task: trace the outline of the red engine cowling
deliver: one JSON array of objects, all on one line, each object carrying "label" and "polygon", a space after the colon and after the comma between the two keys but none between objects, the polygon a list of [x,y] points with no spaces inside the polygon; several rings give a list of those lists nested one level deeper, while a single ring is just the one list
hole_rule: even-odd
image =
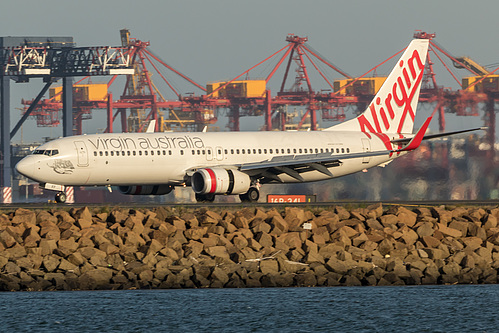
[{"label": "red engine cowling", "polygon": [[242,194],[247,193],[251,185],[251,178],[246,174],[236,170],[217,168],[206,168],[197,170],[193,175],[191,179],[192,187],[195,193],[202,194]]},{"label": "red engine cowling", "polygon": [[164,195],[169,193],[173,190],[173,186],[169,185],[163,185],[155,185],[133,186],[119,186],[119,190],[122,194],[133,195]]}]

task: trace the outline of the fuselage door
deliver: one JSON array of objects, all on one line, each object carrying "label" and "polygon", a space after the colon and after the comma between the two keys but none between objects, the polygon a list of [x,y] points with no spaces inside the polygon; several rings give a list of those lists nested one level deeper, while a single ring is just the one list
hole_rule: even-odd
[{"label": "fuselage door", "polygon": [[75,141],[74,143],[77,151],[78,165],[80,167],[84,167],[88,166],[88,155],[86,146],[84,142],[82,141]]},{"label": "fuselage door", "polygon": [[206,147],[206,157],[208,161],[214,160],[213,159],[213,149],[210,147]]},{"label": "fuselage door", "polygon": [[[366,138],[363,138],[361,139],[363,148],[363,152],[369,152],[371,151],[371,147],[370,140]],[[363,157],[362,163],[369,163],[371,158],[372,157]]]},{"label": "fuselage door", "polygon": [[222,147],[218,146],[215,150],[216,150],[216,159],[220,161],[222,161],[224,157],[223,155],[223,151]]}]

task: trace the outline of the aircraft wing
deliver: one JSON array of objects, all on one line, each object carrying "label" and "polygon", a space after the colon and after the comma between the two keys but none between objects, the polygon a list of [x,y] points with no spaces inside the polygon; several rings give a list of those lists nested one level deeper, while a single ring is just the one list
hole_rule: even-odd
[{"label": "aircraft wing", "polygon": [[279,175],[284,173],[299,181],[304,181],[300,173],[308,171],[318,171],[330,177],[334,176],[328,168],[341,165],[343,160],[355,158],[374,157],[372,156],[388,155],[394,151],[385,150],[379,151],[358,153],[340,154],[325,153],[301,155],[293,155],[277,156],[267,160],[237,165],[238,169],[253,176],[261,176],[268,181],[275,181],[282,182]]}]

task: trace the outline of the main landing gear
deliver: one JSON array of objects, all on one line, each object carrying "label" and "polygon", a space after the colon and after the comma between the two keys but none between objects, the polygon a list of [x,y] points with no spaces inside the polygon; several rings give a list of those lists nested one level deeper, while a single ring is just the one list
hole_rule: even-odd
[{"label": "main landing gear", "polygon": [[55,196],[55,201],[58,203],[65,203],[66,201],[66,196],[65,192],[61,191],[59,193],[58,191],[56,195]]},{"label": "main landing gear", "polygon": [[[240,200],[243,202],[250,202],[248,203],[256,202],[258,201],[260,196],[259,191],[256,187],[250,187],[247,193],[239,195]],[[196,201],[200,203],[209,203],[213,202],[215,198],[215,194],[202,194],[196,193],[195,196]]]},{"label": "main landing gear", "polygon": [[260,196],[259,191],[256,187],[250,187],[247,193],[239,195],[241,201],[244,202],[257,202]]}]

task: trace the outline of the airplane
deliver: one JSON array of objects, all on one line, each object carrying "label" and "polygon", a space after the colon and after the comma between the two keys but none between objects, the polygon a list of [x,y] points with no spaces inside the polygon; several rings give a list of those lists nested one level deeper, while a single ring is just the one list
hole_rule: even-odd
[{"label": "airplane", "polygon": [[41,188],[57,191],[56,202],[65,203],[65,186],[118,186],[121,193],[132,195],[162,195],[170,193],[176,186],[192,186],[197,202],[212,202],[217,195],[239,195],[242,202],[256,202],[259,198],[259,187],[268,183],[300,183],[330,179],[354,173],[377,166],[384,166],[397,158],[417,149],[423,140],[481,129],[477,128],[431,135],[425,135],[434,113],[428,117],[416,134],[412,134],[414,122],[425,65],[429,40],[415,39],[409,45],[364,113],[355,118],[320,131],[214,132],[166,133],[154,132],[151,125],[146,133],[112,133],[72,136],[57,139],[41,145],[16,165],[17,172],[41,184]]}]

